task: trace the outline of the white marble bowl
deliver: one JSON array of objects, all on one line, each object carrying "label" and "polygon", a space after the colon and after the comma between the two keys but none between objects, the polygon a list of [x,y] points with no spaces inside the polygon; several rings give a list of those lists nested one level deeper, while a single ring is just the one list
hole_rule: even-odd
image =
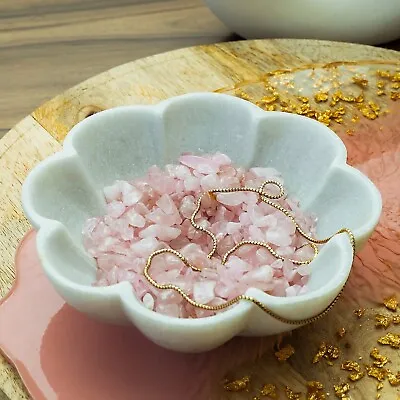
[{"label": "white marble bowl", "polygon": [[379,44],[400,38],[400,0],[246,0],[205,0],[205,2],[215,15],[231,29],[246,39],[271,38],[283,38],[316,39],[352,42],[366,44]]},{"label": "white marble bowl", "polygon": [[[83,249],[81,232],[83,223],[88,217],[104,214],[105,208],[102,188],[117,179],[130,179],[143,174],[151,164],[164,165],[175,161],[182,152],[225,152],[237,163],[246,166],[276,167],[283,175],[286,189],[300,200],[304,209],[311,210],[319,216],[318,236],[325,237],[344,227],[350,228],[356,237],[357,249],[368,239],[377,223],[381,212],[381,198],[376,188],[362,173],[346,164],[346,149],[341,140],[327,127],[313,120],[300,116],[277,112],[266,112],[246,101],[222,94],[197,93],[175,97],[153,106],[130,106],[115,108],[93,115],[75,126],[66,138],[62,151],[46,159],[31,171],[23,186],[22,202],[27,217],[37,231],[37,248],[41,263],[48,278],[67,303],[90,316],[113,323],[132,323],[149,338],[161,346],[179,351],[192,352],[204,351],[217,347],[236,335],[270,335],[292,330],[295,326],[280,322],[266,314],[252,303],[242,301],[231,309],[214,316],[200,319],[178,319],[162,315],[147,309],[135,298],[130,284],[125,282],[109,287],[93,287],[96,269],[95,262]],[[256,289],[249,289],[247,293],[266,305],[277,314],[290,319],[310,318],[327,307],[344,285],[351,270],[352,250],[347,234],[340,234],[326,245],[313,262],[308,294],[285,298],[271,296]]]}]

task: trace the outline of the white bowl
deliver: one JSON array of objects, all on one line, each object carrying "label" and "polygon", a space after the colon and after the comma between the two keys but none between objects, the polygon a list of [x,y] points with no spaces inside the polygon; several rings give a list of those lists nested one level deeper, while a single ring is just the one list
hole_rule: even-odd
[{"label": "white bowl", "polygon": [[[48,278],[67,303],[90,316],[113,323],[132,323],[149,338],[161,346],[180,351],[195,352],[208,350],[217,347],[236,335],[269,335],[291,330],[297,326],[280,322],[266,314],[252,303],[242,301],[233,308],[212,317],[197,319],[178,319],[162,315],[146,309],[136,298],[129,283],[125,282],[109,287],[93,287],[96,269],[94,260],[83,249],[81,229],[84,221],[89,217],[103,214],[105,210],[102,188],[117,179],[130,179],[143,174],[151,164],[163,165],[173,162],[185,151],[206,152],[221,151],[231,156],[234,162],[246,166],[273,166],[283,174],[286,189],[299,199],[304,209],[311,210],[319,215],[318,236],[324,237],[332,234],[340,228],[349,227],[356,237],[357,249],[364,244],[377,224],[381,210],[381,197],[375,186],[361,173],[346,164],[346,149],[340,139],[327,127],[313,120],[300,116],[277,112],[266,112],[246,101],[222,94],[200,93],[175,97],[153,106],[129,106],[110,109],[87,118],[72,129],[65,141],[63,150],[40,163],[29,175],[23,186],[22,202],[27,217],[37,231],[37,248],[41,263]],[[325,309],[344,286],[351,269],[352,259],[352,248],[346,234],[340,234],[325,245],[317,258],[313,261],[308,293],[300,296],[284,298],[271,296],[256,289],[249,289],[247,293],[266,305],[277,314],[290,319],[301,319],[311,317]]]},{"label": "white bowl", "polygon": [[315,39],[354,42],[365,44],[379,44],[400,38],[400,0],[246,0],[205,0],[205,2],[215,15],[231,29],[246,39],[267,38],[292,38]]}]

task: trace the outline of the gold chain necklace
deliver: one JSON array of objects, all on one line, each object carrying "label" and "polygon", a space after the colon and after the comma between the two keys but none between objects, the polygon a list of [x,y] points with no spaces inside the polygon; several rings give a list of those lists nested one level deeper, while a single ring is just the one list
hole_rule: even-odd
[{"label": "gold chain necklace", "polygon": [[[212,241],[212,248],[207,257],[211,259],[214,255],[217,249],[218,242],[216,237],[212,232],[196,223],[195,219],[200,210],[203,198],[207,195],[216,201],[216,193],[252,192],[258,194],[260,200],[274,208],[282,213],[292,221],[297,231],[302,237],[308,241],[307,245],[310,245],[314,251],[313,257],[307,260],[300,261],[287,259],[296,265],[303,265],[311,263],[318,254],[318,249],[317,245],[325,244],[335,236],[344,232],[348,235],[353,251],[353,260],[355,255],[355,239],[353,234],[348,228],[342,228],[330,237],[323,239],[316,239],[305,233],[288,210],[273,201],[282,198],[285,193],[282,184],[274,180],[266,180],[259,188],[243,187],[214,189],[204,193],[198,198],[195,210],[190,219],[191,225],[196,229],[208,235]],[[278,315],[258,300],[252,297],[244,295],[240,295],[220,305],[211,305],[199,303],[190,298],[188,294],[179,287],[173,284],[161,284],[157,282],[150,276],[149,271],[153,260],[156,256],[167,253],[173,254],[183,262],[186,266],[199,273],[201,269],[191,264],[185,256],[176,250],[169,248],[165,248],[154,251],[148,258],[143,273],[147,280],[156,288],[162,290],[173,290],[177,292],[192,306],[206,310],[215,311],[221,310],[229,307],[235,304],[241,300],[246,300],[254,303],[269,315],[283,323],[294,325],[302,325],[313,322],[327,314],[337,302],[343,291],[344,286],[332,302],[321,312],[314,316],[309,318],[296,320],[288,319]],[[245,245],[251,245],[265,248],[276,258],[283,261],[286,259],[281,256],[267,243],[258,241],[246,240],[238,243],[223,256],[221,263],[225,265],[230,256],[238,249]],[[277,195],[270,194],[264,191],[267,185],[273,185],[280,189]]]}]

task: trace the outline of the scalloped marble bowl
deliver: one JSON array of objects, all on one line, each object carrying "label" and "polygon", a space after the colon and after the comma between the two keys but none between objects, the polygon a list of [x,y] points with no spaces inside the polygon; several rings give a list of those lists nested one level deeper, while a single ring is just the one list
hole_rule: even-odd
[{"label": "scalloped marble bowl", "polygon": [[[92,287],[96,273],[95,261],[84,251],[81,232],[83,223],[87,218],[105,213],[105,201],[102,195],[102,188],[117,179],[127,180],[144,174],[153,163],[161,166],[176,161],[182,152],[223,152],[229,155],[235,163],[248,167],[254,166],[275,167],[283,174],[286,190],[300,200],[303,209],[311,210],[319,216],[318,237],[325,237],[346,226],[354,232],[358,249],[367,241],[378,221],[381,211],[381,197],[375,186],[362,173],[346,164],[346,149],[341,140],[327,127],[313,120],[300,116],[277,112],[266,112],[246,101],[228,95],[205,93],[195,93],[172,98],[152,106],[128,106],[115,108],[93,115],[75,126],[66,138],[62,151],[46,159],[31,171],[23,186],[22,201],[26,216],[37,231],[37,248],[42,266],[48,278],[67,303],[89,316],[113,323],[132,323],[147,337],[161,346],[178,351],[197,352],[215,348],[237,335],[262,336],[280,333],[294,329],[296,325],[282,323],[269,316],[252,303],[242,301],[234,307],[215,316],[199,319],[181,319],[165,316],[146,309],[136,298],[129,283],[125,282],[109,287]],[[317,258],[313,261],[308,293],[300,296],[284,298],[271,296],[256,289],[249,289],[247,293],[270,307],[276,313],[291,320],[311,317],[325,309],[344,286],[350,272],[352,263],[352,250],[347,234],[340,234],[325,245]]]}]

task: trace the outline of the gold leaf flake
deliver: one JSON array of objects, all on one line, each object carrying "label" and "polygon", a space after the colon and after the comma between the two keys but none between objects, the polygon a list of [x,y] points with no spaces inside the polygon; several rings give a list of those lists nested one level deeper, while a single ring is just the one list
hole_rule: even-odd
[{"label": "gold leaf flake", "polygon": [[388,371],[387,370],[383,368],[379,368],[375,366],[366,366],[367,375],[376,379],[381,382],[383,382],[387,376],[388,375]]},{"label": "gold leaf flake", "polygon": [[295,392],[287,386],[286,385],[285,392],[286,396],[288,400],[300,400],[301,398],[301,393],[299,392]]},{"label": "gold leaf flake", "polygon": [[396,386],[400,385],[400,372],[399,372],[396,374],[392,373],[389,369],[388,372],[388,380],[391,386]]},{"label": "gold leaf flake", "polygon": [[[344,337],[346,333],[346,329],[343,327],[339,329],[336,334],[339,337],[337,338],[342,338]],[[346,132],[347,134],[347,131]],[[353,132],[354,134],[354,131]]]},{"label": "gold leaf flake", "polygon": [[368,80],[364,77],[366,76],[355,75],[352,79],[354,84],[355,84],[361,87],[367,87],[368,85]]},{"label": "gold leaf flake", "polygon": [[392,311],[396,311],[398,306],[398,302],[396,296],[393,295],[393,296],[388,297],[384,299],[383,303],[387,309]]},{"label": "gold leaf flake", "polygon": [[392,321],[391,317],[381,314],[377,314],[375,317],[376,322],[375,325],[378,328],[382,328],[387,329],[391,323]]},{"label": "gold leaf flake", "polygon": [[334,385],[334,390],[336,397],[346,400],[350,400],[350,399],[347,395],[347,394],[350,389],[350,387],[348,383],[342,383],[344,384]]},{"label": "gold leaf flake", "polygon": [[307,389],[306,400],[325,400],[326,398],[324,391],[323,393],[324,388],[322,383],[318,381],[310,381],[306,383]]},{"label": "gold leaf flake", "polygon": [[354,314],[359,318],[360,318],[364,315],[366,310],[364,308],[360,308],[356,310],[355,309]]},{"label": "gold leaf flake", "polygon": [[295,349],[289,344],[288,344],[275,353],[276,358],[280,361],[285,361],[289,359],[295,352]]},{"label": "gold leaf flake", "polygon": [[272,384],[265,384],[262,388],[260,392],[260,395],[273,399],[276,399],[278,396],[276,390],[276,385]]},{"label": "gold leaf flake", "polygon": [[384,356],[380,354],[378,349],[377,348],[373,348],[373,349],[370,353],[370,357],[374,359],[373,364],[379,368],[381,368],[389,361],[388,357]]},{"label": "gold leaf flake", "polygon": [[400,335],[398,334],[392,333],[388,333],[385,335],[378,339],[378,343],[382,344],[383,345],[388,345],[395,349],[399,349],[400,347]]},{"label": "gold leaf flake", "polygon": [[326,102],[328,100],[329,96],[327,92],[319,92],[314,95],[314,98],[317,103]]},{"label": "gold leaf flake", "polygon": [[224,389],[227,391],[234,392],[241,392],[247,390],[250,382],[250,377],[248,376],[243,376],[245,377],[235,380],[226,382],[224,385]]}]

